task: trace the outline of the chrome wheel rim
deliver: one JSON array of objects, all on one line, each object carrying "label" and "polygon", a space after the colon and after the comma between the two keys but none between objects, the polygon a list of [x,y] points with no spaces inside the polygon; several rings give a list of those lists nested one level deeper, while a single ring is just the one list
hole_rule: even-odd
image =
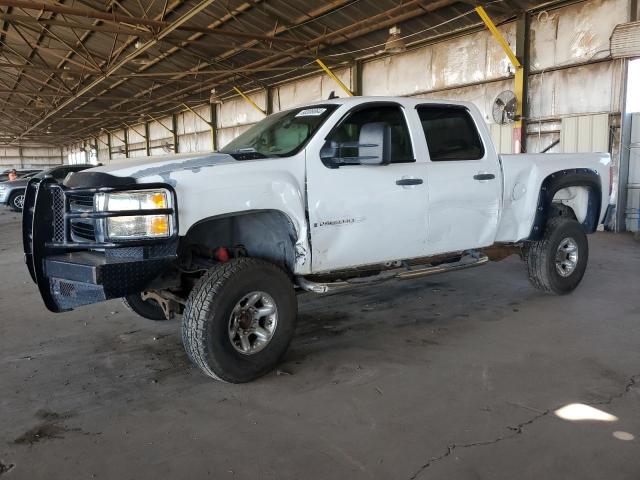
[{"label": "chrome wheel rim", "polygon": [[572,237],[567,237],[562,240],[558,246],[555,261],[555,266],[558,274],[564,277],[570,276],[576,269],[579,257],[578,247],[576,242]]},{"label": "chrome wheel rim", "polygon": [[276,330],[278,319],[277,307],[273,298],[265,292],[255,291],[244,296],[235,306],[230,316],[228,330],[229,338],[234,349],[243,355],[250,355],[260,352],[270,343]]},{"label": "chrome wheel rim", "polygon": [[16,208],[22,209],[23,208],[24,200],[24,195],[17,195],[14,200],[14,204]]}]

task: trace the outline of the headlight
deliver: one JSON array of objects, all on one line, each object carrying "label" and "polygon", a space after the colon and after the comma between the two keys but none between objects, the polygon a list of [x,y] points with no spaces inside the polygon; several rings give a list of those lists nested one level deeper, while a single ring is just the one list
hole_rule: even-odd
[{"label": "headlight", "polygon": [[106,239],[117,240],[172,237],[174,228],[172,216],[168,214],[160,214],[150,212],[155,210],[173,208],[172,196],[168,190],[162,189],[158,190],[145,190],[95,194],[94,203],[96,212],[127,212],[140,211],[140,214],[108,217],[101,221],[101,229]]},{"label": "headlight", "polygon": [[109,193],[100,193],[96,194],[94,199],[96,211],[115,211],[138,210],[147,210],[171,208],[171,197],[168,191],[164,190],[132,191]]}]

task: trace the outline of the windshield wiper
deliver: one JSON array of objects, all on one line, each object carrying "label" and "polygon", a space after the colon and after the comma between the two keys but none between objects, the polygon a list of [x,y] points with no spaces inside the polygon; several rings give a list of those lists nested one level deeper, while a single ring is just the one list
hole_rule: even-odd
[{"label": "windshield wiper", "polygon": [[225,153],[234,156],[234,158],[241,160],[250,159],[259,159],[268,158],[268,156],[262,153],[257,151],[254,147],[247,147],[245,148],[240,148],[232,150],[227,151],[223,150],[222,153]]},{"label": "windshield wiper", "polygon": [[240,148],[233,150],[230,152],[228,153],[239,153],[237,154],[246,153],[258,153],[258,152],[255,148],[251,147],[243,147],[245,148]]}]

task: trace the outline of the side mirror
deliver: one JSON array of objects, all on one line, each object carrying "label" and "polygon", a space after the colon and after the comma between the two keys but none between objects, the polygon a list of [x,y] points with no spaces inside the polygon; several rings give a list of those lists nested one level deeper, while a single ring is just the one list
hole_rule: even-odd
[{"label": "side mirror", "polygon": [[320,157],[324,164],[330,168],[336,168],[346,165],[385,165],[390,163],[391,129],[387,123],[381,122],[373,122],[362,125],[358,142],[345,142],[339,143],[334,141],[328,140],[320,151]]}]

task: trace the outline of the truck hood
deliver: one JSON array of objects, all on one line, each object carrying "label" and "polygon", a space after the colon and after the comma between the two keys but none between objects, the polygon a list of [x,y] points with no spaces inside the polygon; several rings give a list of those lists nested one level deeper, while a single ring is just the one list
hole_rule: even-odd
[{"label": "truck hood", "polygon": [[217,165],[237,162],[231,155],[213,152],[207,153],[195,153],[168,155],[152,157],[147,157],[139,159],[129,159],[125,161],[120,161],[116,160],[108,165],[93,168],[88,172],[100,172],[121,177],[131,177],[137,179],[141,179],[147,177],[160,176],[166,181],[170,183],[170,176],[172,172],[183,170],[189,170],[196,172],[203,168],[211,167]]}]

